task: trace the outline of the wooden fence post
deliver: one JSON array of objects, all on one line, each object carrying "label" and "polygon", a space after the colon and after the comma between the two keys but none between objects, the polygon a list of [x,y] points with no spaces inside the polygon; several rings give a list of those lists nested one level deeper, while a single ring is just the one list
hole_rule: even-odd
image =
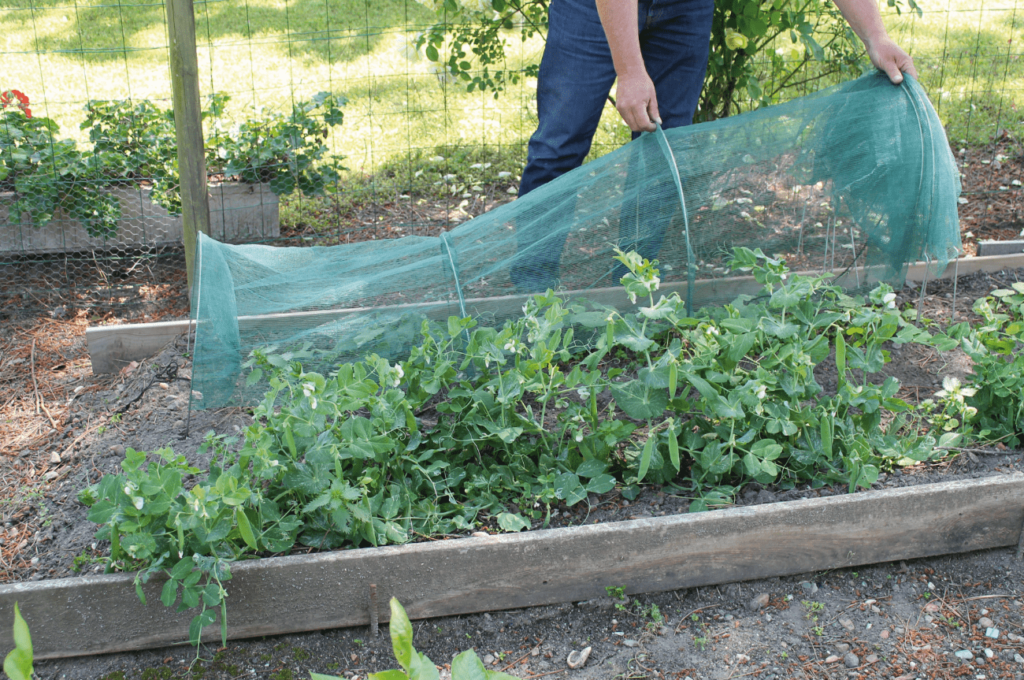
[{"label": "wooden fence post", "polygon": [[209,233],[210,219],[198,73],[194,11],[192,0],[165,0],[169,40],[170,64],[182,207],[183,235],[190,301],[193,281],[195,248],[198,232]]}]

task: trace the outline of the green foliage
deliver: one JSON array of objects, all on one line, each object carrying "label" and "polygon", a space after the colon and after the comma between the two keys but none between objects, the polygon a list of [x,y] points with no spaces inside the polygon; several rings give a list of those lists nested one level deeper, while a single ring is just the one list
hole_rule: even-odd
[{"label": "green foliage", "polygon": [[[726,0],[715,3],[708,69],[696,121],[712,120],[739,112],[743,104],[753,108],[779,102],[783,89],[816,80],[845,78],[859,74],[865,63],[863,48],[833,3],[827,0],[768,0],[759,3],[740,0]],[[539,66],[531,63],[522,69],[510,70],[505,67],[509,36],[518,35],[523,42],[536,35],[546,36],[548,21],[548,0],[418,0],[437,13],[438,21],[419,37],[417,46],[445,77],[465,83],[469,91],[492,89],[496,94],[525,75],[536,77]],[[888,4],[899,12],[907,10],[922,14],[915,0],[889,0]]]},{"label": "green foliage", "polygon": [[21,214],[27,214],[32,225],[37,228],[51,221],[59,207],[70,219],[78,220],[91,236],[109,238],[115,234],[121,213],[118,199],[103,189],[105,184],[103,178],[105,157],[92,153],[78,151],[75,142],[69,139],[58,139],[59,127],[51,118],[32,116],[25,97],[25,107],[3,105],[0,109],[0,192],[14,192],[15,199],[9,210],[16,225]]},{"label": "green foliage", "polygon": [[94,154],[101,158],[104,175],[114,182],[123,182],[134,185],[141,181],[150,182],[153,188],[153,200],[174,215],[181,214],[181,205],[178,184],[177,151],[173,114],[170,110],[160,110],[149,101],[133,102],[125,100],[115,101],[93,101],[87,102],[85,119],[80,128],[88,131]]},{"label": "green foliage", "polygon": [[[738,488],[751,481],[790,488],[799,483],[869,488],[882,470],[944,455],[935,445],[952,446],[959,435],[897,398],[898,381],[876,377],[889,359],[885,344],[924,343],[944,348],[955,340],[933,336],[906,321],[895,307],[895,293],[884,283],[864,297],[850,297],[823,276],[792,276],[784,262],[747,249],[736,249],[730,265],[761,283],[761,293],[689,317],[679,295],[658,296],[658,265],[630,252],[616,256],[630,271],[621,280],[637,311],[626,313],[562,299],[551,291],[528,298],[520,317],[495,328],[478,326],[474,319],[451,317],[444,326],[424,320],[408,359],[395,364],[375,354],[324,373],[304,370],[303,363],[330,364],[337,355],[305,347],[285,352],[271,346],[251,354],[247,383],[267,387],[239,448],[233,440],[209,435],[202,449],[213,454],[209,469],[203,473],[166,448],[147,456],[129,449],[119,475],[108,475],[79,494],[100,527],[96,538],[110,541],[109,569],[138,570],[137,589],[158,571],[168,577],[160,596],[164,605],[199,609],[190,629],[191,640],[218,618],[226,626],[225,591],[231,562],[245,556],[287,553],[297,545],[326,550],[347,546],[401,544],[415,537],[468,532],[488,517],[506,532],[527,529],[555,505],[573,506],[619,485],[622,497],[635,498],[642,483],[668,484],[692,499],[692,512],[730,504]],[[812,369],[833,355],[837,381],[834,394],[825,394]],[[657,624],[658,611],[643,614]],[[184,477],[197,476],[186,490]]]},{"label": "green foliage", "polygon": [[[654,299],[659,277],[655,266],[632,253],[617,256],[631,271],[622,280],[631,298],[647,296],[648,306],[638,308],[637,318],[612,313],[606,342],[597,344],[599,355],[618,342],[641,354],[645,367],[636,378],[613,389],[617,404],[631,417],[647,419],[648,437],[641,450],[632,452],[636,475],[622,480],[627,484],[645,481],[668,482],[681,471],[683,456],[690,459],[688,490],[695,498],[691,511],[729,503],[736,488],[749,480],[789,487],[799,482],[848,484],[850,491],[873,484],[881,467],[905,460],[925,460],[933,455],[934,437],[918,435],[909,404],[895,397],[900,384],[891,376],[879,385],[869,380],[889,360],[884,343],[929,342],[931,336],[906,322],[894,308],[895,293],[883,284],[871,292],[867,301],[847,296],[825,276],[791,278],[786,265],[758,251],[735,248],[731,268],[751,273],[763,287],[759,296],[741,296],[732,304],[689,318],[678,294]],[[824,396],[812,370],[834,350],[839,381],[836,395]],[[883,428],[884,412],[898,414]]]},{"label": "green foliage", "polygon": [[951,378],[944,379],[943,390],[935,396],[944,402],[943,413],[949,412],[944,429],[955,430],[958,425],[972,433],[975,423],[980,430],[975,434],[979,439],[1002,440],[1012,447],[1019,446],[1024,436],[1024,353],[1020,352],[1024,339],[1024,283],[1014,283],[1011,289],[998,289],[975,302],[973,309],[985,322],[976,328],[962,322],[947,330],[951,346],[959,346],[974,363],[966,386]]},{"label": "green foliage", "polygon": [[[779,102],[784,88],[798,86],[809,81],[846,79],[860,74],[866,63],[862,46],[834,3],[829,0],[768,0],[760,3],[743,0],[727,0],[715,2],[708,69],[695,121],[700,122],[728,116],[747,108],[756,108]],[[888,4],[899,12],[909,9],[920,16],[921,10],[914,0],[889,0]]]},{"label": "green foliage", "polygon": [[[320,195],[339,180],[342,156],[328,155],[325,141],[330,129],[342,123],[346,98],[322,91],[310,100],[295,102],[289,116],[273,112],[260,114],[225,132],[216,124],[206,144],[208,172],[221,172],[226,176],[253,184],[267,183],[276,195],[285,195],[298,191],[309,196]],[[213,100],[212,110],[214,114],[223,107],[228,98],[221,94]]]},{"label": "green foliage", "polygon": [[[437,680],[439,673],[432,661],[414,648],[412,625],[403,607],[395,597],[390,600],[391,616],[389,627],[395,657],[402,669],[368,674],[368,680]],[[503,673],[486,669],[472,648],[459,654],[451,661],[451,680],[515,680],[513,676]],[[311,680],[340,680],[333,676],[311,673]]]},{"label": "green foliage", "polygon": [[3,669],[10,680],[31,680],[33,673],[33,652],[30,632],[26,623],[20,613],[17,602],[15,602],[14,611],[13,637],[15,644],[15,649],[9,652],[4,660]]},{"label": "green foliage", "polygon": [[[207,143],[207,172],[250,183],[267,183],[276,195],[288,195],[298,190],[307,196],[322,195],[326,188],[338,181],[341,156],[329,156],[325,140],[331,128],[342,123],[345,98],[321,91],[310,100],[293,103],[290,117],[275,113],[261,112],[227,131],[222,130],[217,121],[230,98],[226,95],[214,95],[203,113],[203,119],[215,118]],[[181,204],[178,176],[176,142],[172,111],[159,109],[150,102],[111,101],[105,102],[92,101],[86,107],[88,114],[82,125],[88,132],[95,156],[101,159],[104,176],[115,182],[149,181],[153,186],[153,200],[173,214],[180,214]]]}]

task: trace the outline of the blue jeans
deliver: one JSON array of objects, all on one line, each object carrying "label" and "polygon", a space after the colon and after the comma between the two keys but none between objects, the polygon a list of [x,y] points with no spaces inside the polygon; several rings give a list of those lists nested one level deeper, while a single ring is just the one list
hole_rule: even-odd
[{"label": "blue jeans", "polygon": [[[537,93],[539,125],[529,142],[528,159],[519,187],[519,197],[580,166],[588,154],[608,95],[616,77],[608,44],[594,0],[553,0],[550,6],[548,38],[540,67]],[[658,106],[664,129],[691,124],[706,73],[714,0],[638,0],[640,44],[645,66],[656,88]],[[546,236],[533,229],[517,233],[520,256],[511,269],[512,281],[523,291],[542,290],[556,283],[563,239],[546,238],[543,248],[531,247]],[[662,234],[649,234],[638,243],[622,243],[622,248],[635,248],[647,257],[655,257],[661,244]]]}]

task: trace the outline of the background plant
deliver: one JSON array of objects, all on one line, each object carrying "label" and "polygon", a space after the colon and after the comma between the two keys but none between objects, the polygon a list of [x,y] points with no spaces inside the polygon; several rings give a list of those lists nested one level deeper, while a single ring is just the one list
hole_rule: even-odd
[{"label": "background plant", "polygon": [[5,91],[0,100],[0,192],[14,192],[15,198],[10,207],[11,216],[27,214],[31,224],[37,228],[51,221],[59,208],[70,218],[79,221],[91,236],[109,238],[115,234],[121,213],[118,199],[103,190],[103,158],[91,153],[79,151],[72,139],[57,139],[59,128],[56,122],[47,117],[33,116],[29,107],[29,98],[18,91]]},{"label": "background plant", "polygon": [[[708,70],[695,121],[708,121],[780,101],[783,90],[817,81],[831,82],[858,74],[868,65],[863,47],[830,0],[767,0],[761,3],[738,0],[715,2]],[[510,37],[517,36],[524,42],[536,35],[546,36],[548,21],[548,0],[418,0],[436,13],[439,20],[419,36],[416,45],[446,79],[463,82],[469,91],[490,89],[496,94],[525,76],[536,77],[539,64],[531,63],[519,69],[506,68]],[[899,12],[909,10],[922,14],[915,0],[888,0],[888,4]]]}]

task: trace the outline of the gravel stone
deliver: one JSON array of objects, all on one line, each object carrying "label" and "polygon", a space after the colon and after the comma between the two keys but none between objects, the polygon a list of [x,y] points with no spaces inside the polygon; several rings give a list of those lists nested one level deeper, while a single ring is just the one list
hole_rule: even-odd
[{"label": "gravel stone", "polygon": [[857,668],[860,664],[860,660],[858,656],[852,653],[848,653],[843,657],[844,665],[848,668]]},{"label": "gravel stone", "polygon": [[769,601],[769,595],[766,593],[761,593],[752,599],[747,606],[749,610],[756,611],[766,606]]},{"label": "gravel stone", "polygon": [[978,623],[979,627],[984,628],[990,628],[994,627],[994,622],[990,619],[986,617],[982,617]]},{"label": "gravel stone", "polygon": [[955,657],[968,661],[973,659],[974,655],[971,651],[967,650],[962,650],[955,652]]},{"label": "gravel stone", "polygon": [[856,629],[853,623],[849,618],[843,618],[839,620],[840,625],[848,631],[852,632]]}]

